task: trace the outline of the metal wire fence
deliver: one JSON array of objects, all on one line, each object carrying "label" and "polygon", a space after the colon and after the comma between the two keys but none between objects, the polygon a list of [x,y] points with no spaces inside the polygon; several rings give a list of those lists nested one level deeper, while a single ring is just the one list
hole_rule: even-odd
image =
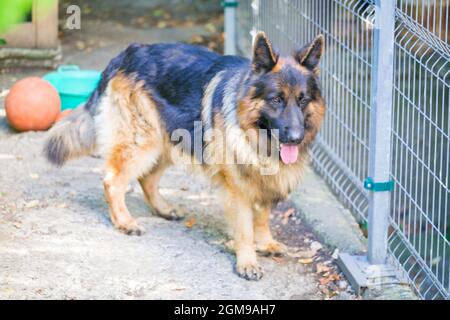
[{"label": "metal wire fence", "polygon": [[[450,62],[449,21],[450,0],[392,0],[397,2],[395,13],[394,73],[391,132],[391,158],[390,175],[396,186],[391,193],[388,238],[388,250],[392,259],[401,267],[420,297],[427,299],[448,299],[450,295]],[[240,0],[238,11],[238,46],[242,54],[249,55],[253,36],[259,30],[264,30],[281,53],[288,54],[292,48],[303,45],[320,33],[326,37],[327,49],[322,62],[321,77],[323,93],[327,103],[327,115],[320,134],[311,150],[312,165],[326,180],[334,192],[351,210],[363,227],[367,223],[370,201],[362,182],[368,175],[370,154],[370,122],[373,93],[372,72],[375,63],[374,54],[375,5],[374,0]]]}]

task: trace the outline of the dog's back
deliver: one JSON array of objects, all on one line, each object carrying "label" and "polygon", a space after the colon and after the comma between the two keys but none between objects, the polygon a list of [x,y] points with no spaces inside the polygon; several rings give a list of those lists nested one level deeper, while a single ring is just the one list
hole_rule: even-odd
[{"label": "dog's back", "polygon": [[223,70],[249,67],[249,63],[247,59],[231,56],[221,56],[202,47],[188,45],[180,43],[163,43],[153,45],[133,44],[123,51],[108,64],[107,68],[103,71],[101,81],[84,106],[80,106],[74,114],[59,122],[51,129],[45,149],[45,153],[50,162],[60,166],[67,161],[90,153],[97,149],[95,135],[95,127],[92,119],[98,115],[100,102],[110,82],[118,73],[134,82],[142,82],[155,101],[161,118],[169,134],[178,129],[185,129],[194,135],[194,123],[201,120],[201,104],[205,89],[213,77]]},{"label": "dog's back", "polygon": [[[263,33],[256,37],[252,61],[235,56],[222,56],[199,47],[182,44],[131,45],[111,61],[103,73],[101,82],[86,104],[58,123],[50,131],[45,150],[50,161],[58,165],[64,164],[67,160],[89,154],[95,150],[105,157],[106,164],[103,182],[112,222],[120,230],[128,234],[142,234],[143,229],[129,213],[125,203],[125,192],[130,179],[138,178],[147,202],[157,214],[167,219],[180,219],[185,213],[166,201],[158,191],[158,182],[167,167],[183,154],[196,163],[221,186],[225,211],[235,236],[238,274],[247,279],[256,280],[263,275],[256,261],[255,247],[264,254],[280,254],[284,247],[272,238],[268,222],[272,205],[287,196],[297,184],[307,155],[307,148],[319,130],[325,111],[318,80],[319,64],[324,44],[321,35],[303,48],[286,57],[279,57]],[[261,158],[259,151],[269,143],[272,147],[268,156]],[[247,135],[248,130],[256,134],[256,141]],[[265,174],[259,170],[268,168],[270,172]]]}]

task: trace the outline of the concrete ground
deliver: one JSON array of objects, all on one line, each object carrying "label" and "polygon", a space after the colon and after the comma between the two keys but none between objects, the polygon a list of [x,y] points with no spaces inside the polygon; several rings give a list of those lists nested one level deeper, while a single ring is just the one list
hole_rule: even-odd
[{"label": "concrete ground", "polygon": [[[152,215],[143,200],[142,193],[135,181],[131,186],[127,198],[129,209],[142,223],[148,232],[140,237],[126,236],[114,230],[109,219],[102,186],[103,160],[91,157],[72,162],[60,170],[48,165],[40,153],[46,132],[17,133],[8,127],[3,106],[4,98],[11,84],[22,77],[43,74],[42,70],[19,70],[0,75],[0,299],[227,299],[358,299],[349,288],[346,280],[337,268],[335,262],[336,254],[320,240],[291,203],[282,203],[273,211],[272,226],[275,236],[290,246],[289,255],[281,258],[259,258],[266,275],[258,282],[249,282],[238,277],[233,271],[235,257],[227,248],[228,237],[222,212],[213,189],[206,180],[191,175],[182,168],[171,168],[161,181],[161,192],[171,201],[185,207],[190,214],[183,222],[170,222]],[[76,63],[82,68],[103,69],[109,60],[131,42],[187,41],[198,36],[209,36],[215,32],[208,21],[198,22],[169,27],[160,25],[144,27],[131,24],[126,15],[106,20],[95,14],[95,4],[88,18],[82,21],[82,30],[64,33],[62,39],[63,63]],[[356,240],[348,237],[356,251],[365,249],[356,226],[350,226],[350,232],[356,232]],[[136,15],[151,11],[148,2],[138,1],[134,11]],[[294,200],[301,203],[309,196],[309,190],[299,188]],[[344,225],[350,220],[337,220]]]}]

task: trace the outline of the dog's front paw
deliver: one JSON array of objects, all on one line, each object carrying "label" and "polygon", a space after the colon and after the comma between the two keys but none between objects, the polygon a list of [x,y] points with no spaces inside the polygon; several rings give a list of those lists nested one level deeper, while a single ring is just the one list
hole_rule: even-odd
[{"label": "dog's front paw", "polygon": [[280,256],[284,255],[287,251],[287,247],[283,244],[277,241],[271,241],[271,242],[259,245],[257,243],[257,252],[262,255],[265,256]]},{"label": "dog's front paw", "polygon": [[259,265],[255,263],[256,264],[237,264],[236,267],[236,271],[239,276],[247,280],[255,281],[260,280],[263,276],[263,272],[260,266]]},{"label": "dog's front paw", "polygon": [[131,235],[140,236],[144,234],[145,234],[145,229],[141,226],[135,221],[132,221],[132,222],[125,224],[116,225],[116,228],[121,232],[127,235]]}]

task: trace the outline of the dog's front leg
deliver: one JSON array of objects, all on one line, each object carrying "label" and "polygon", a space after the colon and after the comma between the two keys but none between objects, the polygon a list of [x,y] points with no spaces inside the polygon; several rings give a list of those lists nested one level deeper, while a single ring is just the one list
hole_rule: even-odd
[{"label": "dog's front leg", "polygon": [[256,247],[257,252],[265,256],[269,256],[272,255],[276,256],[283,255],[287,249],[285,245],[273,239],[272,234],[270,230],[270,214],[271,210],[270,207],[261,207],[257,206],[259,207],[255,207],[253,220],[254,226],[254,235]]},{"label": "dog's front leg", "polygon": [[236,255],[236,272],[242,277],[248,280],[258,280],[262,278],[263,273],[257,262],[257,258],[254,244],[253,213],[251,207],[246,200],[242,199],[237,193],[228,193],[224,202],[226,216],[231,228],[234,239],[234,247]]}]

